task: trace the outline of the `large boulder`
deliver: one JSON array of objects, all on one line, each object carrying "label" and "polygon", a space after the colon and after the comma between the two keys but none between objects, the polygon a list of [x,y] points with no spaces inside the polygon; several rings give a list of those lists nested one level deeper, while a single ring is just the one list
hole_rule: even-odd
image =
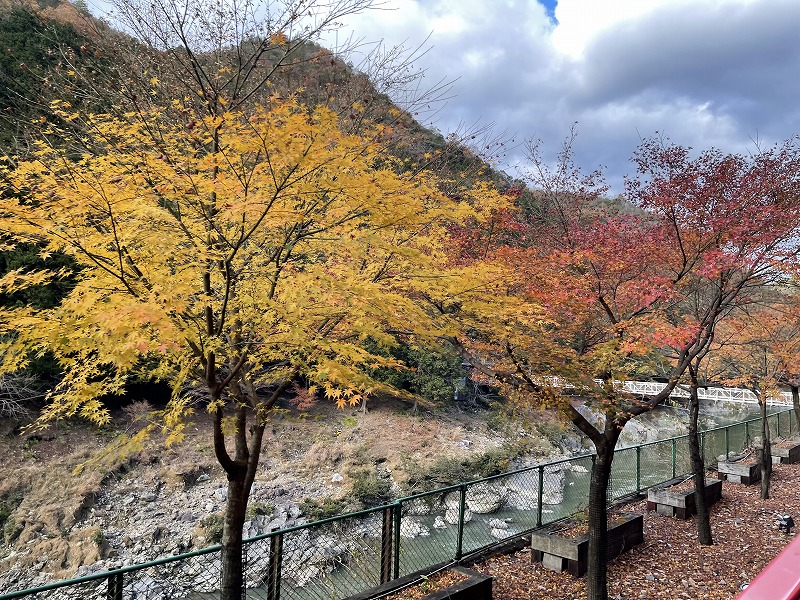
[{"label": "large boulder", "polygon": [[506,505],[517,510],[536,510],[538,507],[538,471],[527,471],[520,473],[516,473],[506,478],[506,485],[508,490],[508,494],[506,498]]},{"label": "large boulder", "polygon": [[554,465],[545,467],[543,476],[542,503],[548,505],[558,505],[562,503],[565,484],[565,474],[563,469],[558,465]]},{"label": "large boulder", "polygon": [[486,514],[496,512],[503,504],[507,495],[507,490],[504,488],[498,488],[485,484],[479,484],[468,488],[466,495],[466,502],[467,506],[473,513],[482,514]]},{"label": "large boulder", "polygon": [[[458,507],[454,508],[448,508],[445,513],[444,518],[445,522],[453,525],[458,524],[460,516],[460,512]],[[472,511],[465,508],[464,515],[464,523],[471,521],[473,517]]]},{"label": "large boulder", "polygon": [[420,522],[417,519],[405,518],[401,521],[400,532],[400,537],[411,538],[430,536],[430,530]]}]

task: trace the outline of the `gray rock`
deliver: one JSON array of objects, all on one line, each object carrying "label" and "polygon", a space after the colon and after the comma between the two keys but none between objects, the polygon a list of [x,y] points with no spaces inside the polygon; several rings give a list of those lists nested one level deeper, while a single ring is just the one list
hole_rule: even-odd
[{"label": "gray rock", "polygon": [[477,485],[468,489],[466,496],[466,502],[467,506],[473,513],[486,514],[496,512],[502,505],[506,495],[502,490],[486,485]]},{"label": "gray rock", "polygon": [[400,537],[411,538],[430,536],[430,530],[420,522],[414,519],[407,518],[401,521],[400,532]]},{"label": "gray rock", "polygon": [[130,594],[125,596],[133,600],[160,600],[169,597],[169,584],[165,581],[155,579],[147,575],[132,580],[131,586],[126,586],[125,590]]},{"label": "gray rock", "polygon": [[509,537],[513,534],[507,529],[490,529],[490,535],[497,539],[504,539]]},{"label": "gray rock", "polygon": [[265,532],[269,532],[278,530],[283,528],[287,526],[288,517],[286,513],[280,513],[271,520],[265,528]]},{"label": "gray rock", "polygon": [[297,587],[303,587],[305,586],[321,574],[321,569],[317,566],[313,564],[302,566],[290,572],[292,574],[288,577],[292,579]]},{"label": "gray rock", "polygon": [[[453,525],[458,524],[459,520],[459,508],[453,508],[446,511],[444,517],[445,522]],[[464,522],[466,523],[472,520],[474,514],[469,509],[465,509],[464,514]]]},{"label": "gray rock", "polygon": [[458,509],[460,503],[461,493],[457,491],[453,491],[455,492],[450,492],[444,496],[443,503],[445,507],[449,509],[453,508]]},{"label": "gray rock", "polygon": [[544,468],[542,492],[542,500],[543,504],[552,505],[558,505],[562,503],[563,499],[563,493],[565,485],[565,473],[558,465]]}]

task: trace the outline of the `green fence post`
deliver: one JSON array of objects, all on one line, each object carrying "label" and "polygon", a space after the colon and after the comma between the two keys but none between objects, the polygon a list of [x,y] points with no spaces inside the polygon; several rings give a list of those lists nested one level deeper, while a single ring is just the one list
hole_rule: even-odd
[{"label": "green fence post", "polygon": [[641,445],[636,445],[636,487],[637,493],[641,491]]},{"label": "green fence post", "polygon": [[270,550],[268,560],[268,567],[266,581],[267,594],[266,595],[267,600],[279,600],[280,596],[280,588],[282,560],[283,534],[279,533],[270,538]]},{"label": "green fence post", "polygon": [[745,421],[745,445],[749,444],[750,442],[749,425],[749,421]]},{"label": "green fence post", "polygon": [[672,437],[672,478],[676,478],[676,463],[677,453],[676,442],[676,438]]},{"label": "green fence post", "polygon": [[777,437],[781,437],[781,430],[780,426],[781,418],[780,420],[781,414],[779,411],[777,414],[776,412],[776,429]]},{"label": "green fence post", "polygon": [[123,574],[118,572],[110,575],[108,579],[108,585],[107,600],[123,600]]},{"label": "green fence post", "polygon": [[544,472],[544,466],[539,464],[538,471],[538,484],[537,507],[537,528],[542,526],[543,504],[543,494]]},{"label": "green fence post", "polygon": [[400,570],[400,538],[402,505],[402,501],[395,504],[394,521],[395,525],[394,530],[394,549],[393,553],[394,567],[394,579],[398,579]]},{"label": "green fence post", "polygon": [[728,456],[730,452],[730,426],[726,426],[724,432],[725,430],[725,458],[727,459]]},{"label": "green fence post", "polygon": [[388,506],[383,510],[382,517],[381,553],[380,572],[380,584],[384,584],[391,580],[392,576],[392,572],[393,538],[394,506]]},{"label": "green fence post", "polygon": [[456,554],[455,559],[460,560],[463,555],[463,536],[464,532],[466,504],[466,494],[467,486],[463,483],[459,488],[460,495],[459,508],[459,519],[457,537]]}]

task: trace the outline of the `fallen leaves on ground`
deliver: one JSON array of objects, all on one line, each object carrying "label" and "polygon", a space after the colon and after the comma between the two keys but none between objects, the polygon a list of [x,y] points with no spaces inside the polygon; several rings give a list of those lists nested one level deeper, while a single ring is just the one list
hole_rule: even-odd
[{"label": "fallen leaves on ground", "polygon": [[446,569],[423,579],[423,581],[411,584],[409,587],[401,589],[397,592],[384,597],[383,600],[419,600],[423,598],[428,594],[432,592],[441,590],[455,584],[468,578],[468,576],[453,570]]},{"label": "fallen leaves on ground", "polygon": [[[608,579],[609,598],[616,600],[679,599],[727,600],[736,597],[741,583],[751,581],[778,554],[793,536],[787,536],[776,529],[775,513],[800,515],[800,465],[774,465],[770,500],[760,500],[760,484],[748,486],[727,482],[723,483],[723,498],[711,508],[711,521],[714,545],[709,547],[697,544],[695,518],[684,521],[647,511],[644,500],[627,505],[627,510],[644,513],[644,543],[615,559],[609,564]],[[471,567],[493,577],[493,599],[498,600],[578,600],[586,598],[586,579],[547,570],[538,563],[531,564],[529,549],[512,554],[494,557]]]}]

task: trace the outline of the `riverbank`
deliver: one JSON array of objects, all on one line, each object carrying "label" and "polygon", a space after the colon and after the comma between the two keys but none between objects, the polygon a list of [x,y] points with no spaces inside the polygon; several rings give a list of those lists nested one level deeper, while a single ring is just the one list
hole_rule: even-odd
[{"label": "riverbank", "polygon": [[[697,544],[695,518],[684,521],[646,511],[644,500],[630,504],[626,510],[644,513],[644,543],[614,560],[609,567],[609,598],[616,600],[681,599],[728,600],[735,597],[741,584],[752,580],[783,548],[793,537],[776,531],[774,516],[776,512],[793,514],[796,519],[800,510],[800,464],[774,465],[771,500],[759,500],[759,485],[747,486],[725,482],[723,486],[723,498],[711,508],[711,519],[714,545],[709,547]],[[553,600],[580,600],[585,598],[586,577],[576,578],[566,573],[556,573],[530,562],[529,548],[513,554],[494,557],[472,568],[494,577],[493,596],[494,600],[530,600],[538,597]]]}]

